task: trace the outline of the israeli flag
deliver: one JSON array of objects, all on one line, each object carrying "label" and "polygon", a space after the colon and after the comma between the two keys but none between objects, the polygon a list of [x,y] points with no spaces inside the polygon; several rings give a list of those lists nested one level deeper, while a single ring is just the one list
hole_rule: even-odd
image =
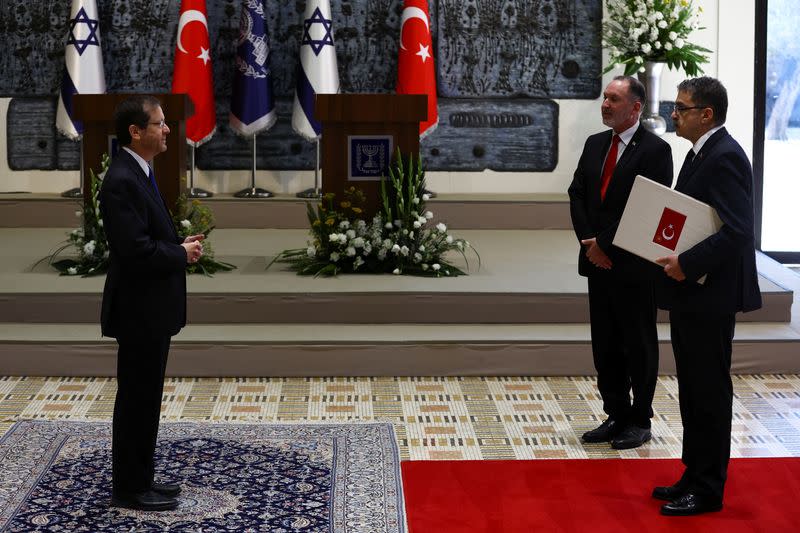
[{"label": "israeli flag", "polygon": [[72,98],[74,94],[101,94],[106,92],[106,87],[100,42],[99,19],[95,0],[72,0],[65,53],[66,66],[62,80],[61,89],[57,107],[56,126],[61,133],[73,140],[78,140],[84,131],[82,123],[72,118],[73,111]]},{"label": "israeli flag", "polygon": [[273,95],[271,71],[268,65],[271,53],[265,13],[265,0],[245,0],[242,7],[239,38],[237,43],[236,68],[234,73],[230,115],[229,116],[230,127],[239,134],[248,137],[270,128],[277,119]]},{"label": "israeli flag", "polygon": [[299,134],[309,140],[316,140],[321,135],[321,123],[314,118],[315,94],[339,93],[339,80],[337,62],[334,44],[330,4],[328,0],[308,0],[304,15],[302,36],[292,119],[292,127]]}]

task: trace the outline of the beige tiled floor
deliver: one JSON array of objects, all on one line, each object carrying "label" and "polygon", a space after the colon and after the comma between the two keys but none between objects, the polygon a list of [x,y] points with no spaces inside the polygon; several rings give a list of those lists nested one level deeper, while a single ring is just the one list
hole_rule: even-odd
[{"label": "beige tiled floor", "polygon": [[[402,459],[499,459],[637,457],[680,457],[681,425],[677,402],[677,383],[674,377],[660,377],[654,403],[653,441],[636,450],[614,451],[607,445],[584,445],[578,436],[604,418],[594,378],[496,377],[422,377],[416,378],[366,377],[358,378],[173,378],[165,384],[163,420],[266,422],[352,420],[385,420],[394,423]],[[752,375],[734,377],[735,391],[732,448],[732,456],[800,456],[800,375]],[[116,386],[113,378],[0,377],[0,433],[4,433],[15,421],[23,418],[89,420],[110,420]]]}]

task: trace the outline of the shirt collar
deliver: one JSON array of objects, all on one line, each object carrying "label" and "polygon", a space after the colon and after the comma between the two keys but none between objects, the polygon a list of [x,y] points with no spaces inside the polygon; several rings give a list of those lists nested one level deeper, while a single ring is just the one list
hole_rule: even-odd
[{"label": "shirt collar", "polygon": [[124,146],[123,149],[133,156],[142,169],[145,175],[149,177],[150,167],[147,161],[146,161],[139,155],[127,146]]},{"label": "shirt collar", "polygon": [[704,134],[694,143],[693,148],[694,154],[697,155],[700,151],[704,145],[712,135],[725,126],[724,125],[720,125],[711,129]]},{"label": "shirt collar", "polygon": [[639,126],[639,122],[638,121],[629,128],[618,134],[623,145],[626,146],[629,144],[632,138],[637,130]]}]

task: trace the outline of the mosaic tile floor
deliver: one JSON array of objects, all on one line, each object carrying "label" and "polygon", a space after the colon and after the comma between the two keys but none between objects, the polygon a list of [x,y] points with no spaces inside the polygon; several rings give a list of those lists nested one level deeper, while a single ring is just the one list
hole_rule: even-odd
[{"label": "mosaic tile floor", "polygon": [[[594,377],[401,377],[364,377],[358,378],[173,378],[166,381],[163,407],[163,420],[270,422],[274,421],[381,420],[393,422],[403,460],[469,459],[598,458],[680,457],[681,425],[677,401],[677,380],[673,377],[660,377],[654,402],[653,441],[636,450],[614,451],[607,444],[591,445],[581,444],[579,435],[604,419]],[[752,375],[734,377],[735,392],[732,446],[733,457],[774,456],[800,456],[800,375]],[[0,435],[19,419],[109,420],[112,414],[116,383],[114,378],[0,377]]]}]

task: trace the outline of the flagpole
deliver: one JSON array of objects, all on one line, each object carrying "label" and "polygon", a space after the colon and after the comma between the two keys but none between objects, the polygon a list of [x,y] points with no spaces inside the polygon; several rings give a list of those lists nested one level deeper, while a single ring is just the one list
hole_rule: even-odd
[{"label": "flagpole", "polygon": [[83,179],[84,171],[83,148],[83,140],[82,135],[79,141],[79,187],[69,189],[60,194],[65,198],[81,198],[83,195]]},{"label": "flagpole", "polygon": [[190,145],[191,160],[190,173],[189,189],[187,195],[188,198],[208,198],[213,196],[212,192],[199,188],[194,187],[195,158],[195,145]]},{"label": "flagpole", "polygon": [[314,187],[306,189],[297,193],[296,196],[299,198],[304,198],[308,199],[321,198],[320,162],[320,135],[315,140],[316,154],[314,172]]},{"label": "flagpole", "polygon": [[252,153],[253,154],[252,163],[251,182],[250,187],[239,191],[234,194],[235,197],[240,198],[268,198],[274,196],[272,192],[260,188],[256,188],[255,184],[257,160],[257,141],[256,143],[257,134],[253,134]]}]

